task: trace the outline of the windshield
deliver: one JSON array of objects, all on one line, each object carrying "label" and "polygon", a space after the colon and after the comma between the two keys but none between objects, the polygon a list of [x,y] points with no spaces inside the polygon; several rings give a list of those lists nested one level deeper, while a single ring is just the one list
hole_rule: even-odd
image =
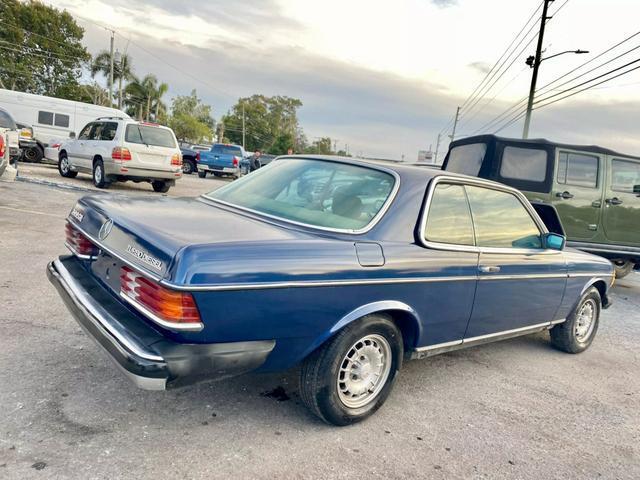
[{"label": "windshield", "polygon": [[125,142],[172,148],[176,148],[176,142],[170,129],[134,124],[130,124],[126,126]]},{"label": "windshield", "polygon": [[478,176],[486,151],[487,147],[485,143],[477,143],[453,147],[450,151],[446,169],[446,170],[451,172],[469,175],[472,176]]},{"label": "windshield", "polygon": [[394,187],[395,179],[391,174],[376,169],[328,161],[304,159],[288,159],[271,162],[268,166],[205,196],[209,198],[283,219],[317,227],[352,231],[362,229],[371,223],[387,202]]}]

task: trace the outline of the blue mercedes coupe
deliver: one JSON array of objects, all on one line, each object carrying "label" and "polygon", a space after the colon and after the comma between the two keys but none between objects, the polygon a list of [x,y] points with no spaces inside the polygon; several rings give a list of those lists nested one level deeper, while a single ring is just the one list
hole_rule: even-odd
[{"label": "blue mercedes coupe", "polygon": [[300,395],[306,405],[324,421],[337,425],[353,424],[374,413],[387,400],[403,361],[549,329],[551,344],[568,353],[581,353],[593,342],[614,276],[609,261],[565,247],[564,237],[549,232],[526,198],[516,190],[497,183],[418,166],[384,164],[336,157],[287,155],[263,168],[200,198],[152,198],[97,195],[81,198],[67,217],[66,244],[71,253],[48,264],[48,277],[81,327],[102,346],[126,376],[144,389],[164,389],[256,371],[278,371],[300,365]]}]

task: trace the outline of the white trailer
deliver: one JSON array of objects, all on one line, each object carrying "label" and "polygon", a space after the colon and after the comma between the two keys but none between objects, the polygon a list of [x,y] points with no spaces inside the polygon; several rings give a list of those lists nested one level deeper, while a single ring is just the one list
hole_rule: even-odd
[{"label": "white trailer", "polygon": [[33,129],[33,136],[38,145],[35,151],[24,152],[28,159],[34,161],[38,161],[43,157],[46,147],[65,139],[69,138],[70,134],[79,132],[85,125],[99,117],[104,117],[108,116],[130,118],[127,114],[117,109],[63,99],[3,89],[0,89],[0,106],[6,110],[15,118],[16,122],[30,125]]}]

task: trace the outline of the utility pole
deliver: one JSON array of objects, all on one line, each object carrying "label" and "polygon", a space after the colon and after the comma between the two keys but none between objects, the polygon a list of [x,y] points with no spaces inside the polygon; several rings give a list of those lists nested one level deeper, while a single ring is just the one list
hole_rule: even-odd
[{"label": "utility pole", "polygon": [[119,64],[118,79],[119,84],[118,85],[118,109],[122,109],[122,87],[123,77],[124,55],[122,55],[116,50],[114,58],[114,61]]},{"label": "utility pole", "polygon": [[440,142],[441,142],[441,134],[439,133],[437,137],[436,147],[434,155],[434,163],[437,163],[437,160]]},{"label": "utility pole", "polygon": [[458,122],[459,120],[459,116],[461,107],[459,106],[458,105],[457,109],[454,122],[452,133],[452,134],[448,136],[450,137],[451,141],[454,141],[456,131]]},{"label": "utility pole", "polygon": [[110,62],[109,85],[109,107],[113,107],[113,93],[114,71],[114,32],[115,31],[111,30],[110,45]]},{"label": "utility pole", "polygon": [[542,61],[542,48],[545,29],[546,21],[551,18],[547,16],[549,4],[555,0],[544,0],[544,4],[540,24],[540,29],[538,37],[537,47],[535,57],[533,61],[533,70],[528,101],[522,137],[524,139],[528,139],[532,110],[534,100],[539,67]]},{"label": "utility pole", "polygon": [[245,148],[245,110],[244,103],[242,103],[242,143],[243,151]]}]

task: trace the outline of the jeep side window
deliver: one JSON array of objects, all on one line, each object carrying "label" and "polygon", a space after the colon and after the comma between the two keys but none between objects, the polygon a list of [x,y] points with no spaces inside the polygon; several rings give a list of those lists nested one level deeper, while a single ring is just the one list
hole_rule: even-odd
[{"label": "jeep side window", "polygon": [[546,177],[547,167],[547,150],[506,146],[503,152],[500,170],[500,176],[507,179],[524,180],[540,182],[544,182]]},{"label": "jeep side window", "polygon": [[599,161],[597,156],[588,155],[580,153],[568,152],[560,152],[558,158],[558,165],[557,182],[561,184],[592,188],[597,188]]},{"label": "jeep side window", "polygon": [[611,190],[621,192],[633,193],[633,187],[640,184],[640,162],[635,162],[618,159],[613,159],[611,164],[612,170]]},{"label": "jeep side window", "polygon": [[78,136],[78,140],[88,140],[90,132],[94,124],[92,123],[88,123],[82,130]]}]

